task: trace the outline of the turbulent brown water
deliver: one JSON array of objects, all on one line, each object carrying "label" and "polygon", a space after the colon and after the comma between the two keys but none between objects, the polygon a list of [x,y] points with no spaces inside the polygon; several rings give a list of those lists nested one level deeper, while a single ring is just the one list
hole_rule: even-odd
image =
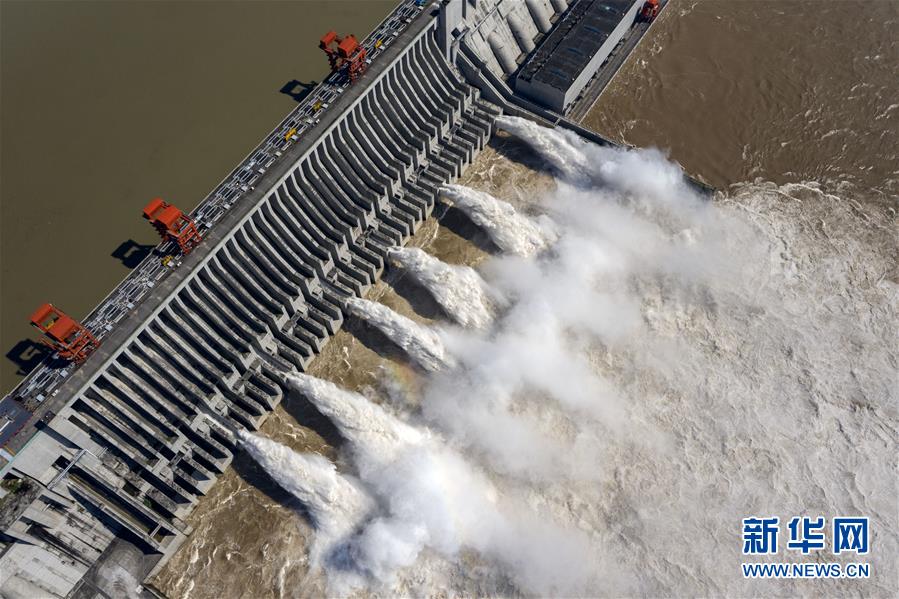
[{"label": "turbulent brown water", "polygon": [[[640,355],[599,353],[596,365],[630,397],[658,399],[641,413],[666,431],[659,442],[676,444],[668,462],[612,442],[597,465],[603,491],[595,505],[577,506],[584,496],[572,490],[538,500],[581,518],[583,527],[599,527],[609,549],[595,568],[606,580],[590,594],[852,594],[893,595],[896,565],[881,554],[875,579],[861,587],[792,584],[741,586],[735,565],[739,520],[750,509],[803,513],[807,509],[863,511],[883,520],[876,538],[885,552],[894,549],[896,415],[894,381],[895,282],[896,103],[896,4],[888,2],[688,2],[675,0],[585,120],[598,131],[635,145],[663,147],[690,172],[731,192],[718,200],[723,211],[758,227],[771,250],[769,266],[750,267],[742,284],[776,291],[777,300],[756,293],[754,309],[709,291],[713,304],[671,301],[663,289],[644,288],[644,315],[653,334],[682,336],[697,357],[654,376],[642,369]],[[323,576],[308,571],[308,546],[314,535],[301,508],[245,455],[241,455],[191,517],[196,532],[152,584],[170,597],[256,597],[319,596],[329,591]],[[353,318],[313,364],[312,373],[406,414],[422,382],[408,359],[379,333]],[[508,201],[526,213],[556,185],[541,169],[542,161],[520,144],[499,136],[460,182]],[[419,568],[404,573],[402,592],[431,595],[521,592],[521,587],[483,573],[483,561],[465,553],[437,575],[426,551]],[[352,472],[333,429],[298,396],[290,396],[260,432],[299,451],[314,451],[339,460],[341,470]],[[452,211],[439,224],[431,219],[411,243],[448,263],[479,266],[495,250],[482,230]],[[439,307],[408,278],[393,271],[368,297],[424,324],[443,321]],[[688,533],[707,542],[709,556],[681,559],[676,537]],[[697,512],[682,505],[707,506]]]},{"label": "turbulent brown water", "polygon": [[891,1],[835,0],[675,0],[664,13],[584,121],[588,126],[634,145],[663,147],[688,170],[719,188],[758,177],[778,183],[813,180],[829,184],[852,183],[872,198],[894,198],[899,187],[899,79],[894,75],[899,57],[899,3]]}]

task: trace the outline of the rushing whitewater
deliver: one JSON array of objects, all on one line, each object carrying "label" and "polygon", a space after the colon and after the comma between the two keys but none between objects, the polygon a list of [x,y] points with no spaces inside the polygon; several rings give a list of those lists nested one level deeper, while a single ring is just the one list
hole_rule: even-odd
[{"label": "rushing whitewater", "polygon": [[545,217],[535,220],[519,214],[512,205],[483,192],[459,185],[448,185],[440,188],[440,194],[444,201],[458,208],[467,214],[473,222],[486,231],[496,246],[504,252],[526,257],[531,256],[540,251],[556,239],[553,222]]},{"label": "rushing whitewater", "polygon": [[[682,175],[658,153],[571,145],[567,133],[538,128],[526,131],[530,142],[551,160],[567,147],[566,179],[578,186],[561,185],[542,202],[561,232],[552,252],[531,260],[498,257],[482,272],[488,284],[512,302],[488,332],[472,331],[449,340],[460,362],[456,370],[433,375],[422,396],[422,416],[470,461],[492,473],[499,497],[527,499],[527,507],[500,502],[480,515],[486,529],[510,517],[524,560],[511,545],[466,543],[524,593],[574,595],[715,595],[841,593],[863,588],[875,594],[890,594],[898,542],[894,527],[897,420],[895,392],[887,373],[895,372],[896,357],[889,338],[896,318],[889,299],[896,287],[884,277],[892,266],[870,248],[888,245],[889,229],[877,229],[845,202],[807,185],[749,189],[718,205],[698,199],[683,182]],[[873,519],[883,553],[869,559],[885,576],[864,581],[746,581],[741,576],[740,520],[755,513],[780,516],[862,514]],[[393,561],[373,543],[364,560],[397,568],[401,580],[421,576],[427,562]],[[518,518],[542,517],[554,523],[557,544],[527,538]],[[553,563],[557,546],[576,547],[582,530],[590,545]],[[409,485],[396,500],[417,502],[424,490]],[[462,579],[440,581],[440,588],[467,588]],[[705,550],[683,552],[684,538]],[[843,241],[850,231],[866,243]]]},{"label": "rushing whitewater", "polygon": [[511,116],[503,115],[496,118],[494,122],[498,129],[509,133],[531,146],[545,160],[550,164],[566,179],[574,182],[589,183],[591,169],[588,158],[583,149],[589,144],[577,135],[545,135],[546,129],[527,119]]},{"label": "rushing whitewater", "polygon": [[493,303],[489,297],[487,286],[475,270],[467,266],[451,265],[440,261],[418,248],[408,247],[391,249],[388,256],[407,271],[428,290],[437,302],[451,318],[464,327],[481,328],[488,326],[493,317]]},{"label": "rushing whitewater", "polygon": [[529,146],[560,173],[565,181],[581,188],[592,189],[592,193],[599,194],[596,185],[611,193],[605,201],[637,200],[643,209],[668,212],[668,216],[680,216],[682,212],[694,212],[700,201],[691,190],[680,168],[655,149],[635,150],[592,144],[571,131],[560,129],[548,129],[520,117],[502,116],[497,118],[497,127],[509,133]]},{"label": "rushing whitewater", "polygon": [[453,359],[447,353],[439,334],[430,328],[423,326],[377,302],[352,297],[347,300],[347,306],[351,314],[363,319],[379,329],[392,341],[407,353],[418,366],[429,372],[437,372],[453,364]]},{"label": "rushing whitewater", "polygon": [[382,407],[371,402],[362,395],[345,390],[327,381],[308,375],[300,373],[290,375],[288,379],[289,383],[311,401],[317,409],[332,420],[346,439],[351,443],[358,454],[380,460],[389,460],[391,456],[405,445],[419,443],[425,438],[423,434],[385,411]]},{"label": "rushing whitewater", "polygon": [[[354,445],[354,460],[362,483],[378,507],[365,512],[370,516],[359,526],[361,510],[339,513],[342,533],[356,527],[355,535],[343,535],[336,559],[324,563],[332,594],[345,595],[364,587],[385,592],[407,587],[406,569],[415,565],[426,550],[453,563],[466,551],[474,551],[511,570],[519,585],[547,594],[572,587],[573,563],[583,572],[589,567],[590,546],[583,532],[553,522],[552,515],[532,508],[520,497],[501,497],[482,470],[434,435],[425,435],[393,419],[363,397],[314,378],[301,376],[292,382],[303,391],[349,435]],[[334,485],[334,478],[307,480],[308,471],[297,471],[297,476],[290,476],[291,462],[283,457],[284,448],[273,458],[268,447],[259,459],[278,481],[302,499],[316,505],[324,494],[318,487]],[[342,505],[346,500],[345,493],[332,489],[332,499]],[[544,555],[543,547],[553,546],[553,556]],[[362,416],[370,426],[359,423]]]},{"label": "rushing whitewater", "polygon": [[[742,186],[713,202],[695,197],[676,168],[657,153],[582,146],[570,174],[531,208],[550,215],[560,235],[550,248],[526,258],[515,255],[494,256],[480,269],[484,287],[504,299],[503,309],[480,328],[448,328],[441,338],[456,364],[422,375],[414,389],[420,409],[403,421],[359,395],[306,376],[292,381],[351,441],[350,467],[376,506],[341,546],[347,560],[325,564],[322,595],[431,596],[755,596],[839,595],[896,596],[896,446],[899,433],[896,393],[894,216],[808,184]],[[742,577],[741,519],[761,515],[781,518],[779,561],[869,562],[873,576],[864,580],[749,580]],[[866,556],[819,554],[808,557],[785,549],[789,518],[803,516],[863,515],[871,518],[872,552]],[[568,133],[537,128],[527,136],[549,154],[566,145]]]},{"label": "rushing whitewater", "polygon": [[337,472],[334,464],[319,455],[298,453],[281,444],[258,435],[241,430],[237,433],[242,446],[274,480],[277,484],[300,500],[309,513],[317,530],[318,553],[328,550],[332,544],[348,536],[373,508],[372,500],[356,483]]}]

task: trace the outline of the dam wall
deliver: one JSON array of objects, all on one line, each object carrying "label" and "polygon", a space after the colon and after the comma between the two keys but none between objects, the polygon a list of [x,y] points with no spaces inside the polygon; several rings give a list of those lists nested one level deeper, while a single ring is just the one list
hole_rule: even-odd
[{"label": "dam wall", "polygon": [[422,10],[403,30],[357,83],[346,88],[323,113],[315,127],[261,174],[237,205],[206,233],[203,243],[154,289],[101,346],[58,390],[54,410],[48,411],[2,473],[18,486],[0,498],[0,595],[67,595],[116,538],[125,538],[161,564],[191,531],[184,519],[230,463],[235,449],[229,431],[239,427],[255,431],[285,395],[282,372],[304,370],[342,324],[345,297],[362,296],[380,277],[389,248],[404,244],[433,209],[438,187],[457,178],[489,139],[497,110],[463,79],[438,46],[434,16]]},{"label": "dam wall", "polygon": [[[464,36],[465,42],[482,60],[486,68],[496,77],[503,78],[510,76],[550,31],[555,23],[568,8],[571,2],[563,0],[447,0],[443,3],[450,17],[445,25],[448,30],[444,35],[447,47],[458,41]],[[451,52],[451,58],[455,60],[455,52]]]}]

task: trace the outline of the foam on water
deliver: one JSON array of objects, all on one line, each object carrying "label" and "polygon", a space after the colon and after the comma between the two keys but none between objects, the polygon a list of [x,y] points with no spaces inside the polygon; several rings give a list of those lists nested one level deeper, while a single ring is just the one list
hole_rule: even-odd
[{"label": "foam on water", "polygon": [[485,230],[496,245],[504,252],[526,257],[536,254],[556,239],[553,223],[546,216],[536,221],[518,213],[512,205],[483,192],[459,185],[448,185],[440,188],[440,194],[444,201],[458,208],[467,214],[473,222]]},{"label": "foam on water", "polygon": [[[548,593],[567,588],[571,562],[579,562],[584,569],[589,561],[588,544],[582,532],[568,526],[560,526],[531,508],[519,497],[501,497],[482,470],[440,439],[401,422],[364,397],[308,375],[293,375],[289,382],[334,421],[353,446],[353,456],[362,484],[377,506],[355,534],[343,540],[338,559],[324,562],[332,594],[347,594],[364,587],[387,592],[408,588],[421,554],[438,555],[451,563],[471,549],[515,572],[516,584]],[[332,467],[292,476],[294,454],[273,443],[257,457],[280,483],[323,511],[326,506],[317,504],[334,483]],[[341,533],[358,524],[359,519],[340,514]],[[541,548],[553,544],[553,559],[545,559]],[[442,568],[437,564],[431,580],[436,580]],[[257,445],[260,440],[248,435],[241,436]],[[424,563],[434,563],[426,555]],[[564,561],[567,569],[558,568]]]},{"label": "foam on water", "polygon": [[389,257],[407,271],[430,292],[436,301],[451,318],[464,327],[483,328],[489,325],[493,317],[493,303],[488,294],[488,288],[476,271],[468,266],[451,265],[434,258],[419,248],[408,247],[390,249]]},{"label": "foam on water", "polygon": [[[888,139],[892,78],[877,76],[890,54],[868,44],[869,52],[847,53],[851,85],[805,86],[822,92],[799,112],[768,101],[782,123],[748,118],[741,128],[668,129],[681,141],[675,151],[704,174],[722,182],[761,176],[796,182],[785,186],[756,182],[731,189],[710,204],[687,195],[678,169],[656,152],[602,149],[519,120],[500,118],[498,124],[535,147],[567,182],[542,199],[542,207],[559,225],[563,237],[536,260],[504,258],[478,268],[484,279],[513,303],[481,336],[477,330],[445,341],[460,365],[429,377],[421,416],[447,443],[409,445],[363,483],[382,506],[371,523],[391,520],[391,526],[364,527],[354,556],[371,575],[354,596],[780,596],[899,596],[897,522],[896,297],[895,212],[863,202],[877,189],[895,190]],[[740,575],[740,520],[750,514],[781,517],[779,562],[868,561],[873,565],[869,580],[746,581]],[[832,556],[829,548],[806,557],[786,549],[785,519],[797,515],[832,517],[846,514],[871,516],[872,552],[867,556]],[[533,543],[526,520],[510,519],[508,545],[485,541],[497,528],[497,512],[534,514],[583,531],[589,540],[587,575],[579,556],[557,551],[558,542]],[[558,399],[579,388],[585,370],[610,386],[626,413],[612,435],[603,420],[583,417],[588,402]],[[495,486],[495,493],[469,510],[467,479],[420,453],[448,447]],[[211,594],[215,555],[203,536],[184,583],[168,595]],[[636,120],[627,109],[605,121],[622,136],[646,139],[659,114]],[[471,252],[446,236],[426,249],[450,263]],[[490,187],[504,189],[509,167],[489,151]],[[344,596],[296,584],[281,593]],[[683,66],[705,52],[666,52]],[[564,356],[577,359],[575,372],[554,373]],[[724,32],[720,15],[707,6],[706,24]],[[831,150],[808,148],[832,129],[844,131],[820,142]],[[828,177],[832,184],[799,183],[803,177]],[[255,570],[243,578],[275,588]],[[756,113],[759,98],[750,94],[743,106]],[[729,27],[751,31],[744,19],[730,19]],[[892,24],[889,19],[877,21],[881,39]],[[639,93],[656,98],[660,86],[649,85]],[[521,547],[529,548],[533,559],[516,561]],[[716,65],[734,75],[734,60]],[[858,190],[841,186],[849,180],[868,187]],[[833,84],[832,66],[818,73]],[[895,198],[885,192],[880,199],[895,208]],[[808,104],[808,94],[792,94],[799,103]],[[775,33],[790,33],[801,18]],[[572,400],[606,397],[589,392]],[[751,86],[759,77],[736,77]],[[198,534],[188,541],[195,553]]]},{"label": "foam on water", "polygon": [[379,329],[392,341],[405,351],[418,366],[429,372],[434,372],[444,369],[453,364],[453,358],[447,354],[439,333],[412,320],[377,302],[352,297],[347,300],[347,306],[351,314],[364,319]]}]

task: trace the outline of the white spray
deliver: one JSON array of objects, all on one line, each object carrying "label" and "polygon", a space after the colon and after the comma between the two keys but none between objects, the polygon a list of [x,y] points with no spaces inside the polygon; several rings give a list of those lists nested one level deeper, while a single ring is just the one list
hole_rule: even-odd
[{"label": "white spray", "polygon": [[352,297],[347,300],[347,306],[351,314],[364,319],[383,332],[389,339],[406,352],[417,365],[426,371],[435,372],[451,366],[454,361],[446,352],[439,334],[431,328],[423,326],[377,302]]},{"label": "white spray", "polygon": [[441,196],[445,201],[466,213],[473,222],[485,230],[496,245],[504,252],[526,257],[533,255],[542,250],[556,239],[555,226],[546,216],[535,220],[519,214],[512,205],[483,192],[459,185],[447,185],[440,189]]},{"label": "white spray", "polygon": [[[521,585],[547,593],[560,589],[581,588],[590,563],[587,540],[580,531],[560,527],[516,498],[499,499],[493,485],[483,473],[439,439],[398,420],[362,396],[309,375],[291,375],[290,383],[304,394],[333,421],[353,446],[355,460],[362,482],[382,507],[346,545],[350,562],[332,563],[329,572],[333,592],[344,593],[360,585],[359,573],[363,572],[383,584],[393,584],[396,572],[414,564],[423,550],[428,548],[454,560],[463,549],[472,549],[516,571]],[[544,548],[552,543],[555,559],[547,559]]]},{"label": "white spray", "polygon": [[[464,594],[633,596],[852,594],[895,596],[897,537],[895,529],[896,412],[894,326],[892,263],[880,247],[892,245],[891,233],[849,204],[811,189],[754,188],[719,205],[701,202],[688,191],[678,170],[654,152],[613,150],[571,140],[569,134],[504,119],[582,189],[563,185],[545,203],[562,233],[558,242],[536,260],[502,256],[483,272],[489,285],[514,301],[489,334],[472,330],[446,341],[459,366],[432,376],[422,398],[422,413],[436,434],[398,433],[396,420],[357,395],[303,381],[307,394],[355,444],[361,479],[382,508],[349,543],[360,569],[389,585],[394,577],[417,578],[431,561],[424,549],[462,565],[438,588],[457,595],[476,570],[498,570],[519,588],[489,587]],[[871,516],[878,550],[869,557],[876,575],[867,580],[745,580],[740,577],[740,519],[755,514],[833,516],[848,514]],[[435,296],[465,280],[418,275]],[[537,408],[516,398],[520,393],[552,396]]]},{"label": "white spray", "polygon": [[414,276],[432,295],[437,302],[451,318],[464,327],[485,328],[492,321],[494,304],[489,297],[487,286],[475,270],[469,267],[447,264],[429,255],[421,249],[408,247],[392,249],[388,256]]},{"label": "white spray", "polygon": [[237,433],[242,446],[272,478],[277,484],[301,501],[308,511],[317,530],[316,542],[313,552],[313,561],[319,560],[334,544],[343,540],[356,528],[373,508],[373,502],[366,492],[353,480],[337,472],[333,463],[318,454],[298,453],[284,445],[255,434],[241,430]]},{"label": "white spray", "polygon": [[[519,447],[560,462],[535,461],[531,479],[514,489],[591,533],[596,579],[588,594],[605,596],[850,594],[895,595],[896,561],[872,554],[871,561],[885,576],[861,581],[752,581],[740,578],[740,520],[748,515],[808,516],[868,515],[877,523],[884,556],[895,555],[899,547],[896,531],[896,440],[899,436],[895,383],[894,239],[885,211],[831,196],[810,185],[754,186],[717,204],[691,194],[679,170],[656,152],[601,148],[570,139],[571,134],[505,118],[500,124],[537,148],[575,187],[563,184],[545,203],[563,233],[551,253],[536,262],[502,257],[482,271],[486,281],[514,302],[488,339],[468,340],[464,348],[450,347],[474,382],[450,380],[423,396],[423,410],[432,426],[451,436],[453,441],[492,454],[491,464],[505,464],[517,475],[528,468]],[[570,466],[579,437],[511,426],[510,422],[541,422],[508,398],[525,386],[555,396],[564,412],[575,415],[590,404],[579,393],[587,371],[609,381],[626,407],[627,417],[611,421],[619,432],[590,447],[599,484],[561,478],[553,472],[579,472]],[[576,369],[558,370],[566,354],[581,361]],[[694,549],[683,551],[685,538]]]},{"label": "white spray", "polygon": [[549,129],[521,117],[502,116],[496,119],[497,127],[509,133],[530,146],[559,172],[566,181],[579,187],[586,188],[595,185],[607,188],[611,193],[603,198],[607,201],[618,201],[625,197],[638,196],[656,209],[668,208],[677,213],[692,214],[704,204],[690,189],[680,168],[668,160],[665,155],[655,149],[637,150],[597,145],[587,141],[571,131],[559,128]]},{"label": "white spray", "polygon": [[372,458],[380,462],[389,461],[404,445],[420,443],[424,437],[423,433],[404,423],[361,395],[343,389],[330,382],[305,374],[293,374],[288,376],[289,383],[311,401],[319,411],[332,420],[346,439],[351,443],[359,456]]},{"label": "white spray", "polygon": [[566,179],[573,182],[585,183],[589,182],[590,165],[584,149],[589,144],[576,135],[547,135],[547,129],[538,125],[530,120],[518,117],[502,115],[496,118],[494,122],[497,128],[507,132],[529,145],[542,157],[548,162]]}]

